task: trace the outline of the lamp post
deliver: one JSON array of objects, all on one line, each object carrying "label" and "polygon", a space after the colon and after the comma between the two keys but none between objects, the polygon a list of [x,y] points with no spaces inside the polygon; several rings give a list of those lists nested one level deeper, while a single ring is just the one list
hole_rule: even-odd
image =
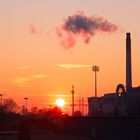
[{"label": "lamp post", "polygon": [[25,99],[25,100],[26,110],[25,108],[26,111],[25,112],[27,113],[27,105],[28,97],[23,98]]},{"label": "lamp post", "polygon": [[92,71],[96,72],[95,73],[95,97],[97,97],[97,74],[96,74],[99,70],[99,66],[98,66],[94,65],[96,66],[92,66]]}]

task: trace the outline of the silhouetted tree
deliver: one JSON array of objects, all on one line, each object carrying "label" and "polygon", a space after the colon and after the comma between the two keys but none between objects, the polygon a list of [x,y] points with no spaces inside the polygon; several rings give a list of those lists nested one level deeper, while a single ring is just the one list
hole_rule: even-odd
[{"label": "silhouetted tree", "polygon": [[47,115],[54,117],[57,117],[62,115],[62,111],[61,108],[60,108],[56,106],[54,108],[50,109],[47,111]]},{"label": "silhouetted tree", "polygon": [[37,114],[38,111],[38,107],[35,106],[31,108],[31,114]]},{"label": "silhouetted tree", "polygon": [[52,117],[57,117],[62,115],[62,111],[61,108],[60,108],[56,106],[50,109],[44,108],[38,110],[37,113],[38,115]]},{"label": "silhouetted tree", "polygon": [[48,110],[47,108],[42,108],[38,110],[37,113],[39,115],[43,115],[43,116],[47,114]]},{"label": "silhouetted tree", "polygon": [[16,102],[11,98],[7,99],[5,99],[3,103],[3,107],[4,111],[9,112],[16,112],[18,107]]}]

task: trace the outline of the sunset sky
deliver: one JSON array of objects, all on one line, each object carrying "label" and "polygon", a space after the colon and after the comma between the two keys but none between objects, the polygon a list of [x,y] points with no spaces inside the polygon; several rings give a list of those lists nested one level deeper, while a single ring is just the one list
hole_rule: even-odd
[{"label": "sunset sky", "polygon": [[[116,87],[119,83],[125,84],[125,36],[126,32],[131,32],[132,41],[133,81],[133,86],[137,86],[140,85],[140,27],[140,19],[139,15],[140,11],[140,0],[1,0],[0,3],[0,67],[0,92],[5,94],[4,98],[12,97],[21,107],[24,103],[25,105],[24,97],[29,97],[29,103],[30,107],[33,106],[46,107],[54,103],[56,99],[60,97],[64,99],[68,105],[70,104],[71,98],[71,89],[72,85],[75,85],[75,92],[77,100],[79,95],[87,100],[87,97],[94,95],[94,74],[91,68],[92,65],[98,65],[100,69],[98,73],[98,95],[100,96],[106,93],[114,92]],[[95,35],[93,35],[88,43],[84,43],[84,34],[79,34],[73,35],[74,39],[70,38],[68,41],[73,44],[69,47],[65,47],[62,42],[64,38],[58,37],[57,29],[62,27],[62,26],[69,16],[73,16],[77,13],[89,17],[95,16],[96,17],[101,17],[106,20],[111,24],[117,27],[114,31],[108,32],[97,31]],[[62,37],[66,37],[64,33]]]}]

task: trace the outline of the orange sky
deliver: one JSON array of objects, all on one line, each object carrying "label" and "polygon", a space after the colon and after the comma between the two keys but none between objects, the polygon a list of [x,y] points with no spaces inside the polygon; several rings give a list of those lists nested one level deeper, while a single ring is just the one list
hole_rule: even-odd
[{"label": "orange sky", "polygon": [[[53,0],[44,0],[36,1],[38,0],[22,1],[14,0],[12,1],[9,0],[0,2],[1,31],[0,38],[0,64],[1,68],[0,77],[0,92],[5,93],[4,98],[12,97],[21,106],[25,104],[24,97],[29,97],[29,106],[36,106],[45,107],[55,102],[59,95],[62,95],[68,104],[70,104],[71,96],[71,87],[74,83],[77,101],[79,94],[86,99],[90,96],[94,96],[94,75],[91,69],[91,65],[97,65],[101,68],[98,74],[98,95],[100,96],[106,93],[114,92],[117,84],[121,83],[125,84],[125,33],[128,31],[132,33],[132,40],[133,82],[133,86],[137,86],[140,85],[140,76],[139,78],[140,64],[139,60],[140,44],[139,37],[140,31],[139,6],[140,2],[137,0],[132,1],[130,0],[117,0],[119,1],[109,0],[103,2],[96,0],[88,0],[84,1],[78,0],[76,2],[73,0],[67,2],[64,0],[57,2]],[[90,44],[85,44],[81,38],[77,38],[76,43],[72,49],[63,49],[55,33],[55,28],[61,24],[64,18],[72,15],[79,10],[84,11],[87,16],[97,15],[103,17],[118,26],[118,30],[114,33],[99,33],[91,39]],[[34,26],[36,30],[35,34],[31,33],[30,26]]]}]

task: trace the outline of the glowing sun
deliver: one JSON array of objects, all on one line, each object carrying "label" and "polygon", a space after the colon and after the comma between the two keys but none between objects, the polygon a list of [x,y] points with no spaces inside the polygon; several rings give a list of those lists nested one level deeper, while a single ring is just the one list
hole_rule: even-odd
[{"label": "glowing sun", "polygon": [[58,107],[60,107],[64,106],[65,102],[62,98],[60,98],[55,101],[57,102],[55,102]]}]

